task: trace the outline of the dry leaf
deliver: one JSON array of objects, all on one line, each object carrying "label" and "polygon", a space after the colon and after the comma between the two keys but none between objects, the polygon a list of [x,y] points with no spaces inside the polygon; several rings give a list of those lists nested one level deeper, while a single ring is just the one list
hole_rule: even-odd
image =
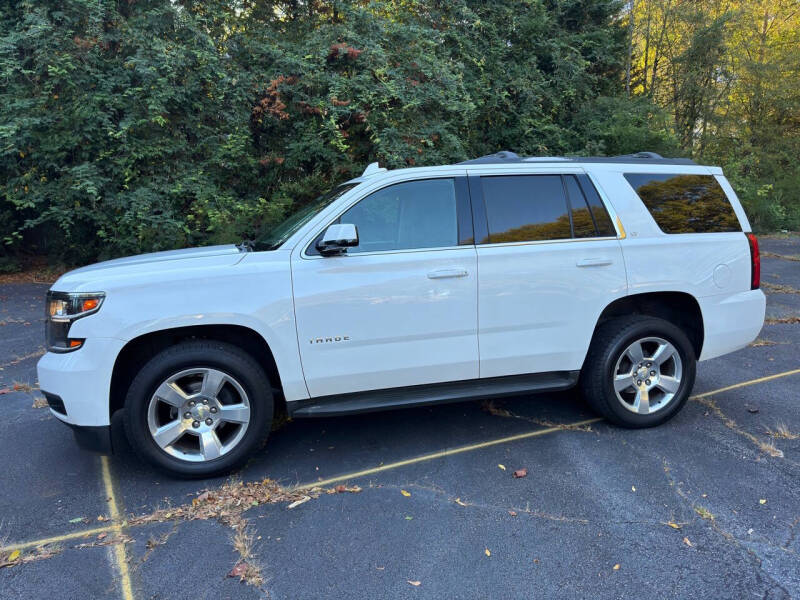
[{"label": "dry leaf", "polygon": [[491,556],[491,553],[489,549],[487,547],[485,550],[485,554],[487,557]]},{"label": "dry leaf", "polygon": [[506,469],[506,468],[503,464],[499,464],[497,465],[501,470],[505,471]]},{"label": "dry leaf", "polygon": [[406,580],[411,585],[416,587],[420,586],[421,582],[419,581]]},{"label": "dry leaf", "polygon": [[517,512],[512,510],[509,510],[508,512],[510,516],[515,517],[517,516]]},{"label": "dry leaf", "polygon": [[9,555],[8,560],[13,562],[13,561],[17,560],[20,556],[20,550],[15,550]]},{"label": "dry leaf", "polygon": [[97,521],[102,522],[107,520],[103,515],[99,515],[97,518]]},{"label": "dry leaf", "polygon": [[456,498],[455,501],[455,503],[461,506],[468,506],[468,504],[464,503],[460,498]]},{"label": "dry leaf", "polygon": [[101,533],[97,536],[98,541],[99,540],[103,540],[107,535],[107,533],[105,532]]},{"label": "dry leaf", "polygon": [[411,495],[411,493],[405,490],[401,489],[401,494],[406,497],[410,497]]},{"label": "dry leaf", "polygon": [[311,498],[311,497],[306,495],[302,497],[302,498],[291,503],[287,506],[287,509],[292,509],[312,499]]},{"label": "dry leaf", "polygon": [[763,505],[766,504],[767,500],[765,499],[760,499],[759,502],[759,504]]},{"label": "dry leaf", "polygon": [[667,523],[668,526],[674,529],[681,529],[681,526],[671,521]]},{"label": "dry leaf", "polygon": [[636,492],[636,490],[635,486],[631,486],[631,488],[632,492]]},{"label": "dry leaf", "polygon": [[533,561],[534,564],[539,564],[540,562],[541,561],[537,558],[534,558]]},{"label": "dry leaf", "polygon": [[613,570],[619,570],[621,566],[619,563],[618,563],[613,566]]},{"label": "dry leaf", "polygon": [[690,541],[688,537],[684,537],[683,540],[684,543],[689,547],[693,547],[693,545],[691,541]]},{"label": "dry leaf", "polygon": [[526,477],[528,473],[526,468],[522,468],[522,469],[515,470],[513,473],[513,477],[516,478],[522,478]]},{"label": "dry leaf", "polygon": [[236,564],[233,568],[228,574],[228,577],[237,577],[242,578],[245,574],[249,565],[243,561]]}]

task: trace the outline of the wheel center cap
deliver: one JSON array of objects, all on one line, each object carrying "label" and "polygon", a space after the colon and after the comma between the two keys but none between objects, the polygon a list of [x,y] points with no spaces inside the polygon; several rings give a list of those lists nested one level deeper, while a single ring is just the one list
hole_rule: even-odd
[{"label": "wheel center cap", "polygon": [[205,420],[209,416],[210,412],[208,406],[202,404],[198,404],[191,409],[191,413],[193,418],[200,421]]}]

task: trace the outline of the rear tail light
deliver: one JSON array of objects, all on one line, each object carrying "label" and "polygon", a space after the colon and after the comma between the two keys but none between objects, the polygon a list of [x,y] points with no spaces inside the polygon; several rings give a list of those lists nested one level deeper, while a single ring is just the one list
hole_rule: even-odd
[{"label": "rear tail light", "polygon": [[760,285],[760,257],[758,241],[756,236],[752,233],[746,233],[747,238],[749,243],[751,263],[751,290],[759,289]]}]

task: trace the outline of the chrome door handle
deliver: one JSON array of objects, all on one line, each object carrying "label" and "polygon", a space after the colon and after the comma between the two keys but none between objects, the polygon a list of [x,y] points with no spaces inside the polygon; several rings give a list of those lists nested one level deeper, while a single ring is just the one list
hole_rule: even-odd
[{"label": "chrome door handle", "polygon": [[465,269],[453,268],[450,269],[445,269],[435,270],[428,273],[427,276],[430,279],[456,278],[460,277],[464,277],[468,275],[468,273]]},{"label": "chrome door handle", "polygon": [[585,258],[577,261],[576,266],[580,267],[603,266],[611,265],[613,261],[609,258],[601,257],[595,258]]}]

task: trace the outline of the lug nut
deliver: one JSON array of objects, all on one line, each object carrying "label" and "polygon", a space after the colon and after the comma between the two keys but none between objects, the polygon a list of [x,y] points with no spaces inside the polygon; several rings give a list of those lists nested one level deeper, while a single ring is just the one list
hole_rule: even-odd
[{"label": "lug nut", "polygon": [[650,375],[653,376],[655,376],[656,372],[655,374],[655,371],[650,371]]},{"label": "lug nut", "polygon": [[213,424],[213,420],[211,418],[207,418],[205,421],[206,425],[211,425]]},{"label": "lug nut", "polygon": [[648,361],[647,366],[648,368],[652,366],[652,363],[649,363]]},{"label": "lug nut", "polygon": [[210,409],[210,412],[213,414],[217,413],[217,408],[212,406]]},{"label": "lug nut", "polygon": [[184,418],[188,419],[191,418],[191,414],[190,412],[186,412],[184,415]]},{"label": "lug nut", "polygon": [[651,383],[650,379],[647,379],[645,382],[646,385],[650,385]]},{"label": "lug nut", "polygon": [[205,406],[206,405],[208,404],[208,400],[207,399],[203,399],[202,402]]},{"label": "lug nut", "polygon": [[198,428],[200,426],[200,422],[198,421],[193,421],[192,425],[194,428]]},{"label": "lug nut", "polygon": [[195,406],[195,401],[189,401],[188,406],[191,407]]},{"label": "lug nut", "polygon": [[637,385],[641,385],[642,383],[642,381],[641,380],[637,380]]}]

